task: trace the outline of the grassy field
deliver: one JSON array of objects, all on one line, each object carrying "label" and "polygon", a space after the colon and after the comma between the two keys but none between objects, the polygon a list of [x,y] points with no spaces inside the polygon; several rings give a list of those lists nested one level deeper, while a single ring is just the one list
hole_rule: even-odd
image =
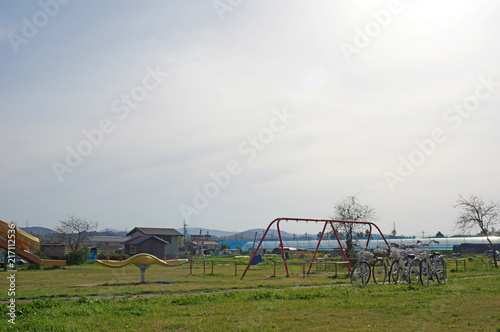
[{"label": "grassy field", "polygon": [[51,270],[19,270],[16,274],[16,325],[9,324],[7,315],[8,285],[5,272],[0,280],[3,320],[2,329],[26,331],[94,331],[151,330],[218,331],[222,330],[249,331],[272,330],[328,330],[449,331],[500,331],[500,271],[491,267],[489,261],[481,257],[467,261],[467,273],[461,267],[455,272],[455,264],[450,264],[449,279],[443,286],[432,282],[430,287],[404,284],[368,285],[362,288],[350,286],[344,267],[339,267],[338,277],[334,277],[332,268],[326,271],[320,266],[310,277],[302,278],[302,266],[291,266],[291,277],[286,277],[282,266],[278,267],[275,278],[273,265],[253,267],[241,281],[244,265],[238,265],[238,276],[234,277],[234,264],[215,265],[213,276],[209,264],[204,275],[201,263],[195,265],[192,276],[188,264],[171,269],[152,266],[147,272],[147,282],[141,285],[139,269],[133,266],[115,270],[92,265]]}]

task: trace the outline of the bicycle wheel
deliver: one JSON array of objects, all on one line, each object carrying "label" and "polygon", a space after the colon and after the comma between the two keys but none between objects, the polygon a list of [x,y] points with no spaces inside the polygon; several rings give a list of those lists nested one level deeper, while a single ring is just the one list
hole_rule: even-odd
[{"label": "bicycle wheel", "polygon": [[422,285],[427,286],[429,285],[430,275],[430,271],[429,260],[430,259],[426,258],[421,261],[420,274],[420,283],[421,281]]},{"label": "bicycle wheel", "polygon": [[437,281],[442,284],[446,282],[447,274],[447,268],[446,263],[442,257],[439,257],[436,262],[436,268],[435,272],[436,272]]},{"label": "bicycle wheel", "polygon": [[374,282],[377,284],[384,284],[386,280],[387,276],[387,266],[384,260],[380,259],[381,260],[376,260],[373,264],[372,274]]},{"label": "bicycle wheel", "polygon": [[419,259],[416,258],[409,262],[407,273],[408,277],[407,276],[408,280],[406,280],[410,283],[418,283],[420,280],[420,267],[421,263]]},{"label": "bicycle wheel", "polygon": [[360,262],[352,269],[351,274],[351,283],[354,285],[364,285],[368,283],[370,276],[371,273],[369,265],[367,262],[361,261],[363,262]]},{"label": "bicycle wheel", "polygon": [[391,265],[390,271],[389,274],[389,283],[397,283],[399,282],[400,274],[399,263],[396,259]]}]

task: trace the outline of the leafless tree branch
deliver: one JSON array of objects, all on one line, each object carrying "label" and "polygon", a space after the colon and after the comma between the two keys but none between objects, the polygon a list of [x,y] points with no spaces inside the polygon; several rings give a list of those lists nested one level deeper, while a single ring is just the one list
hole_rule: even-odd
[{"label": "leafless tree branch", "polygon": [[493,252],[494,264],[498,269],[498,265],[495,248],[488,235],[492,230],[494,225],[498,224],[500,217],[500,207],[499,203],[491,201],[485,201],[483,198],[472,195],[468,198],[464,198],[460,193],[456,204],[452,207],[462,209],[458,216],[455,223],[455,227],[463,233],[469,233],[478,227],[483,235],[484,234]]}]

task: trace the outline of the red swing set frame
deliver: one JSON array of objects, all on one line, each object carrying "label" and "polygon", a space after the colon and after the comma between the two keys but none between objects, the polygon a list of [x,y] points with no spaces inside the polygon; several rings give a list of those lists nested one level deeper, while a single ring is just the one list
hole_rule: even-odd
[{"label": "red swing set frame", "polygon": [[391,247],[377,225],[371,222],[355,221],[334,220],[326,219],[316,219],[294,218],[277,218],[270,223],[253,254],[241,278],[243,279],[267,234],[270,228],[275,224],[277,229],[280,242],[280,246],[287,277],[289,277],[289,272],[280,229],[280,222],[283,221],[310,222],[308,221],[317,222],[324,222],[324,226],[322,231],[315,251],[307,272],[308,275],[313,264],[318,250],[328,224],[331,226],[336,239],[347,265],[349,272],[351,271],[351,266],[343,248],[337,233],[332,223],[355,224],[363,224],[369,226],[369,232],[365,248],[367,248],[371,237],[373,227],[376,228],[389,249]]}]

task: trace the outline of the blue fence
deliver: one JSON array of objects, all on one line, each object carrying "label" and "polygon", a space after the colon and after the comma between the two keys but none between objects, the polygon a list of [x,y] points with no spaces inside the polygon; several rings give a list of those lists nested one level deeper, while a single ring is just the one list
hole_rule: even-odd
[{"label": "blue fence", "polygon": [[[393,238],[388,238],[386,239],[388,243],[394,243],[408,245],[416,244],[418,240],[426,244],[431,240],[435,240],[439,242],[439,244],[432,244],[430,247],[435,250],[452,250],[454,245],[460,245],[465,243],[472,244],[489,244],[484,236],[482,237],[435,237],[431,238],[425,237]],[[315,250],[319,239],[283,239],[283,243],[284,247],[300,249]],[[321,242],[319,250],[332,250],[340,247],[339,246],[336,239],[324,238]],[[268,250],[272,250],[279,247],[279,239],[265,239],[262,244],[262,248]],[[237,242],[239,247],[243,250],[247,250],[253,247],[253,241],[243,241],[226,241],[231,249],[236,248],[236,244],[233,248],[228,242]],[[384,240],[380,238],[372,238],[369,243],[369,249],[374,249],[378,247],[386,247]],[[500,236],[491,236],[490,239],[493,243],[500,244]],[[366,242],[367,238],[360,238],[355,241],[363,246]],[[341,241],[342,246],[345,246],[345,242]],[[258,240],[255,245],[256,247],[258,244]],[[219,241],[220,243],[225,241]]]}]

